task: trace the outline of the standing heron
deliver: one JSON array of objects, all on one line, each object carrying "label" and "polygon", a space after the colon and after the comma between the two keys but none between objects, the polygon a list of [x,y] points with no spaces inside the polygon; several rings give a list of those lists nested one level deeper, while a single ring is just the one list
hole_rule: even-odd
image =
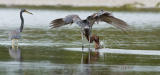
[{"label": "standing heron", "polygon": [[[20,13],[21,25],[19,29],[13,30],[13,31],[9,32],[9,39],[11,39],[12,40],[12,48],[14,48],[15,43],[16,43],[17,47],[18,47],[18,39],[20,39],[21,38],[21,32],[22,32],[24,26],[24,19],[23,19],[23,15],[22,16],[23,12],[29,13],[28,14],[33,14],[28,11],[26,9],[21,9]],[[15,42],[16,41],[16,42]]]},{"label": "standing heron", "polygon": [[81,27],[81,31],[82,45],[82,51],[83,49],[83,37],[85,32],[83,31],[86,29],[90,30],[89,31],[89,34],[88,34],[90,38],[89,39],[89,45],[91,41],[90,39],[91,37],[92,26],[97,22],[98,23],[100,21],[102,21],[110,24],[124,31],[128,28],[128,24],[122,20],[119,19],[111,15],[112,14],[106,11],[100,10],[100,11],[89,16],[85,19],[83,20],[77,15],[69,15],[63,18],[59,18],[52,21],[51,22],[50,24],[52,25],[49,27],[54,28],[55,28],[63,26],[69,24],[75,23]]}]

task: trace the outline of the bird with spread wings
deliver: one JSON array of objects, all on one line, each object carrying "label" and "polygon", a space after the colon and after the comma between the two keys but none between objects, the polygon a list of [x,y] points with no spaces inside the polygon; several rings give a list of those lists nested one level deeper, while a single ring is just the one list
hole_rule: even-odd
[{"label": "bird with spread wings", "polygon": [[[90,31],[88,35],[89,35],[89,38],[91,35],[92,27],[96,22],[99,23],[100,21],[105,22],[114,26],[122,30],[122,31],[126,31],[126,29],[127,29],[129,25],[124,21],[115,17],[110,13],[106,11],[102,10],[98,11],[100,12],[94,13],[86,18],[87,19],[82,20],[78,15],[70,15],[66,16],[63,18],[59,18],[52,21],[51,21],[50,25],[51,23],[50,27],[52,28],[56,28],[66,25],[70,24],[75,23],[81,27],[81,31],[82,45],[82,50],[84,46],[83,45],[83,36],[85,33],[85,31],[83,30],[88,29]],[[89,40],[90,43],[90,38]]]}]

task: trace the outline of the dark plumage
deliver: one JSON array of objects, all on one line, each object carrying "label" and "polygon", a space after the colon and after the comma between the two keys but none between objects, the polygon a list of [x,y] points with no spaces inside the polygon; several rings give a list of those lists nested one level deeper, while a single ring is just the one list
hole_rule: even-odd
[{"label": "dark plumage", "polygon": [[61,17],[60,19],[56,19],[51,22],[52,25],[55,25],[50,27],[54,28],[59,27],[65,25],[65,23]]},{"label": "dark plumage", "polygon": [[113,16],[112,15],[112,14],[106,11],[100,10],[102,11],[100,11],[89,16],[84,20],[81,20],[79,16],[77,15],[69,15],[64,18],[54,19],[56,20],[51,21],[50,25],[51,23],[51,26],[49,27],[55,28],[60,27],[64,25],[75,23],[82,27],[85,27],[85,25],[89,25],[87,26],[92,27],[94,23],[101,21],[105,22],[114,26],[122,30],[124,30],[128,28],[128,24],[122,20],[117,18]]},{"label": "dark plumage", "polygon": [[102,21],[112,25],[122,30],[123,30],[127,29],[129,25],[125,22],[122,20],[115,17],[111,15],[111,13],[101,10],[100,12],[92,14],[92,15],[87,17],[87,20],[90,22],[91,26],[96,22],[99,23],[97,22]]},{"label": "dark plumage", "polygon": [[[89,16],[84,20],[81,20],[79,16],[77,15],[69,15],[63,18],[56,19],[52,21],[51,21],[50,25],[51,24],[50,26],[51,28],[55,28],[63,26],[69,24],[75,23],[81,27],[81,31],[82,43],[83,41],[83,36],[86,28],[87,30],[88,28],[87,38],[90,37],[88,40],[90,41],[88,42],[91,42],[90,38],[91,39],[92,32],[91,34],[92,29],[92,25],[93,27],[94,23],[98,22],[97,23],[100,21],[102,21],[112,25],[124,31],[128,28],[128,24],[122,20],[115,17],[111,15],[112,14],[106,11],[100,10],[102,11],[100,11]],[[82,44],[83,46],[83,43]]]},{"label": "dark plumage", "polygon": [[[95,49],[99,49],[101,47],[100,44],[99,40],[99,36],[95,35],[94,34],[89,37],[89,33],[90,35],[89,29],[84,29],[84,33],[83,33],[90,44],[91,43],[95,42]],[[89,38],[90,38],[90,39],[89,40]]]}]

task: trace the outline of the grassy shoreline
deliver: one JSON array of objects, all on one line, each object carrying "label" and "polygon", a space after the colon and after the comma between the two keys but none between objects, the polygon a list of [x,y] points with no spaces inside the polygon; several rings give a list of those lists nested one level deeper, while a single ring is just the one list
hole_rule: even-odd
[{"label": "grassy shoreline", "polygon": [[73,6],[65,5],[51,6],[44,5],[40,6],[30,5],[14,5],[8,6],[4,5],[0,5],[0,8],[21,8],[36,9],[40,9],[55,10],[79,10],[88,11],[99,10],[104,9],[102,10],[113,11],[121,11],[136,12],[160,12],[160,8],[157,7],[153,8],[138,8],[133,5],[126,5],[128,4],[117,7],[113,7],[101,6]]}]

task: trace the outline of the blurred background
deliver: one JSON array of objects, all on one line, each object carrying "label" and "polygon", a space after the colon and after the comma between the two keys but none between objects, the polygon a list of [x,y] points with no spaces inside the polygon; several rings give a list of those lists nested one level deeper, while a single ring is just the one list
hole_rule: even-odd
[{"label": "blurred background", "polygon": [[[160,71],[160,58],[159,54],[160,46],[160,9],[160,0],[0,0],[0,75],[54,75],[92,75],[159,75]],[[66,15],[75,14],[79,15],[83,19],[94,13],[102,9],[106,11],[111,12],[114,17],[124,20],[130,26],[129,31],[125,33],[111,25],[106,23],[102,22],[93,26],[93,33],[100,37],[100,41],[104,42],[105,49],[101,49],[96,51],[94,49],[94,43],[91,44],[92,51],[88,51],[88,43],[85,38],[85,52],[81,52],[81,43],[80,27],[74,23],[72,25],[68,25],[58,28],[52,29],[49,27],[52,20],[65,17]],[[22,37],[19,41],[19,48],[11,48],[11,40],[8,39],[8,32],[15,29],[19,28],[21,23],[20,17],[20,11],[23,7],[34,14],[30,15],[23,13],[24,21],[24,29],[22,33],[21,32]],[[116,54],[115,50],[120,50]],[[108,52],[113,50],[113,53]],[[122,51],[128,51],[123,53]],[[139,54],[135,54],[136,51]],[[148,51],[146,55],[144,54]],[[133,52],[130,50],[134,50]]]},{"label": "blurred background", "polygon": [[84,0],[7,0],[3,1],[5,0],[0,0],[0,4],[3,5],[11,6],[12,5],[27,5],[40,6],[44,5],[51,6],[63,5],[78,6],[104,6],[113,7],[117,7],[122,6],[126,4],[138,4],[140,5],[136,7],[151,8],[158,7],[159,5],[160,0],[149,0],[151,1],[145,0],[130,0],[132,1],[128,0],[117,0],[119,1],[115,0],[86,0],[88,1]]},{"label": "blurred background", "polygon": [[[73,8],[77,8],[74,10],[79,10],[81,9],[86,10],[84,9],[89,10],[99,10],[99,8],[103,9],[112,10],[118,10],[120,11],[125,9],[126,10],[136,10],[133,8],[153,8],[149,10],[160,11],[154,8],[159,8],[160,4],[160,0],[150,0],[152,1],[144,0],[118,0],[120,1],[114,0],[86,0],[88,1],[84,0],[0,0],[0,3],[1,7],[18,7],[23,6],[24,8],[24,6],[28,7],[33,8],[33,6],[39,8],[48,8],[48,10],[50,6],[50,9],[71,9],[71,7],[73,11]],[[78,8],[80,9],[77,9]]]}]

